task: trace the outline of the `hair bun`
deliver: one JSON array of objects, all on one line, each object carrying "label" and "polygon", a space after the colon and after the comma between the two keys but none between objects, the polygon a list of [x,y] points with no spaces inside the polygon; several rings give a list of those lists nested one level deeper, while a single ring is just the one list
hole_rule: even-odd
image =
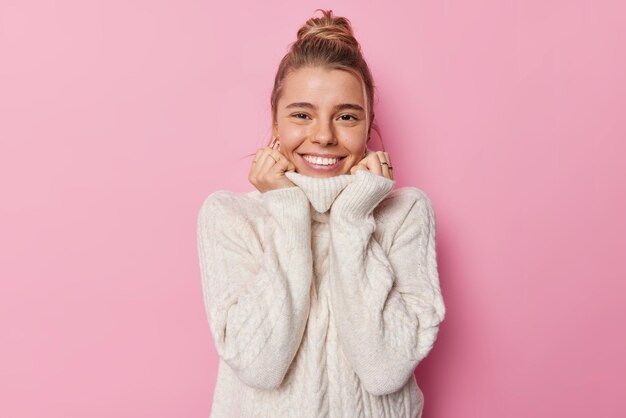
[{"label": "hair bun", "polygon": [[337,17],[333,16],[332,10],[328,10],[316,9],[316,11],[322,11],[323,16],[308,19],[304,25],[298,30],[296,43],[301,43],[315,38],[343,42],[355,47],[359,45],[355,37],[349,20],[344,17]]}]

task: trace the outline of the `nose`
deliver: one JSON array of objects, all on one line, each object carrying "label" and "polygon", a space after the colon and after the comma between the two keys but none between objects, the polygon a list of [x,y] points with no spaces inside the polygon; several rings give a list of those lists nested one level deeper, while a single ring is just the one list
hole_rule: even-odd
[{"label": "nose", "polygon": [[333,128],[332,123],[328,123],[320,122],[318,125],[316,130],[312,133],[311,138],[312,142],[320,144],[321,146],[325,146],[335,144],[337,142],[335,133]]}]

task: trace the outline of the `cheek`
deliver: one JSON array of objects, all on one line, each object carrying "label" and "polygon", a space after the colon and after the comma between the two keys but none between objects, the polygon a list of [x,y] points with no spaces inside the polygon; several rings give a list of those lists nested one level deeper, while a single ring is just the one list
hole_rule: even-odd
[{"label": "cheek", "polygon": [[307,131],[305,127],[296,125],[290,125],[288,126],[284,126],[279,129],[279,133],[280,137],[286,141],[293,142],[297,142],[301,141],[307,137]]},{"label": "cheek", "polygon": [[281,152],[286,153],[290,153],[299,147],[303,140],[306,136],[304,134],[301,129],[288,128],[279,131],[280,139],[280,148]]},{"label": "cheek", "polygon": [[358,156],[362,155],[365,149],[366,145],[366,140],[363,134],[352,133],[350,134],[344,135],[343,146],[352,154]]},{"label": "cheek", "polygon": [[306,136],[307,132],[305,127],[296,125],[287,125],[289,126],[284,126],[279,129],[280,137],[285,139],[291,141],[296,141],[301,140]]}]

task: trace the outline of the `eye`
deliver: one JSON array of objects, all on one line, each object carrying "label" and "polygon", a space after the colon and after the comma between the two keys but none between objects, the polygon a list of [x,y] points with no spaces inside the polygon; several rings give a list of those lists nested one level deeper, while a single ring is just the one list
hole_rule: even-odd
[{"label": "eye", "polygon": [[290,116],[293,116],[299,119],[304,119],[300,117],[298,116],[302,116],[301,115],[305,117],[305,118],[309,116],[305,113],[295,113]]},{"label": "eye", "polygon": [[[357,120],[359,119],[355,116],[350,114],[343,114],[345,115],[341,115],[340,118],[348,117],[350,118],[354,118],[351,120]],[[341,119],[345,121],[349,121],[352,119]]]}]

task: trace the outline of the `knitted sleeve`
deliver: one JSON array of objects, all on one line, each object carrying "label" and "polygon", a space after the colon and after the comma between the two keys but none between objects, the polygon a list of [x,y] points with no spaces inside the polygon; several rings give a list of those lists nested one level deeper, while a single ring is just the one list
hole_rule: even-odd
[{"label": "knitted sleeve", "polygon": [[329,219],[331,240],[330,266],[331,270],[331,301],[343,351],[367,391],[376,395],[388,394],[401,389],[413,373],[416,366],[429,352],[436,339],[440,322],[444,319],[445,308],[440,290],[437,267],[435,239],[435,217],[430,200],[423,191],[411,187],[403,188],[392,203],[397,206],[385,208],[390,210],[386,223],[394,229],[392,242],[384,249],[373,234],[376,228],[373,211],[392,188],[395,181],[365,170],[355,172],[356,179],[346,187],[334,202]]},{"label": "knitted sleeve", "polygon": [[[197,241],[205,308],[216,350],[221,358],[232,368],[243,382],[252,387],[266,389],[276,388],[280,385],[300,345],[309,312],[309,292],[312,276],[310,204],[304,192],[298,186],[271,190],[262,194],[261,212],[255,213],[245,209],[234,193],[224,190],[216,191],[205,199],[198,214]],[[257,231],[251,219],[260,216],[262,227]]]}]

